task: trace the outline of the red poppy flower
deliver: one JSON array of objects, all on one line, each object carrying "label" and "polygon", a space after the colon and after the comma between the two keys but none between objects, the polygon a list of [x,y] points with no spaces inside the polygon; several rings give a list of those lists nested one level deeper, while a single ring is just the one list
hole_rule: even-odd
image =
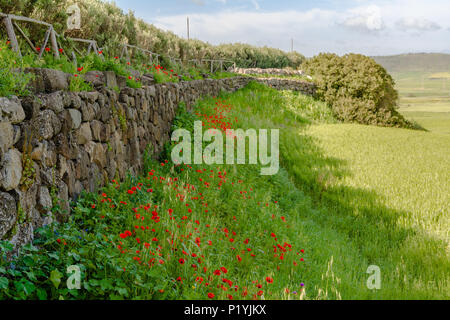
[{"label": "red poppy flower", "polygon": [[185,262],[185,261],[182,257],[180,260],[179,258],[179,263],[182,264],[186,263]]},{"label": "red poppy flower", "polygon": [[266,281],[269,283],[273,283],[273,278],[269,277],[266,277]]},{"label": "red poppy flower", "polygon": [[208,298],[213,299],[215,296],[213,293],[208,293]]}]

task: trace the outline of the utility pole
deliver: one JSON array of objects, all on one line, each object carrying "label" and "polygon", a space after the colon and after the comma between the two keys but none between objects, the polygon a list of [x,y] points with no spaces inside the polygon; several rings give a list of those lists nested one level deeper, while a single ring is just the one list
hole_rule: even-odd
[{"label": "utility pole", "polygon": [[291,38],[291,52],[294,52],[294,40],[295,39]]},{"label": "utility pole", "polygon": [[190,40],[190,26],[189,17],[187,17],[187,39]]}]

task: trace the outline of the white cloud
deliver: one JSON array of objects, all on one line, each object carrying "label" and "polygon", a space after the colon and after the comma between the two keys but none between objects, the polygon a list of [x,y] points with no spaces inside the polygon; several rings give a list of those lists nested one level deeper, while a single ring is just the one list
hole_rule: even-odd
[{"label": "white cloud", "polygon": [[[444,39],[450,39],[450,0],[434,0],[430,2],[419,0],[394,0],[392,1],[378,1],[377,5],[352,7],[354,8],[327,10],[323,9],[264,11],[264,7],[260,10],[239,8],[231,9],[222,9],[212,13],[197,13],[189,14],[191,25],[191,37],[215,44],[237,42],[247,43],[261,46],[265,45],[280,48],[286,51],[290,50],[290,39],[294,38],[294,49],[308,56],[323,52],[335,52],[341,54],[351,52],[356,52],[371,55],[382,55],[394,53],[442,51],[449,50],[450,44]],[[186,36],[185,14],[167,16],[160,16],[152,21],[158,27],[172,31],[181,36]],[[249,4],[252,0],[245,0]],[[360,0],[359,5],[365,3]]]},{"label": "white cloud", "polygon": [[432,31],[441,29],[441,27],[438,23],[422,18],[406,17],[399,20],[398,20],[396,24],[399,29],[406,31],[414,30],[415,31]]},{"label": "white cloud", "polygon": [[341,23],[342,25],[350,28],[354,28],[359,30],[372,32],[375,31],[380,31],[386,27],[383,21],[380,7],[373,5],[368,7],[362,8],[358,8],[350,10],[351,16],[347,18]]}]

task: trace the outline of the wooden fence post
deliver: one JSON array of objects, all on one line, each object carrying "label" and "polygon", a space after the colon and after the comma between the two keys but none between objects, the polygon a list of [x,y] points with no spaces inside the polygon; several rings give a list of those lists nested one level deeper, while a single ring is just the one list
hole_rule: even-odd
[{"label": "wooden fence post", "polygon": [[54,55],[55,58],[58,59],[60,58],[59,50],[56,38],[56,34],[52,26],[51,28],[50,35],[51,43]]},{"label": "wooden fence post", "polygon": [[39,58],[40,60],[45,49],[49,39],[51,30],[50,31],[51,27],[50,27],[46,32],[44,42],[41,48],[40,49]]},{"label": "wooden fence post", "polygon": [[20,57],[21,57],[21,53],[20,49],[15,32],[14,31],[13,25],[10,17],[8,16],[7,15],[4,19],[4,23],[6,28],[7,34],[12,46],[12,49],[16,52],[17,52]]}]

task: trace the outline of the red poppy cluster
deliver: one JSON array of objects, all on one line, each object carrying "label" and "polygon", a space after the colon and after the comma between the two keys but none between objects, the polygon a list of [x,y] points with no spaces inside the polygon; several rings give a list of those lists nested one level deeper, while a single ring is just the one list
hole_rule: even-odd
[{"label": "red poppy cluster", "polygon": [[[277,272],[288,271],[299,266],[305,259],[298,257],[304,253],[303,248],[295,256],[293,246],[284,237],[268,230],[262,230],[250,237],[245,228],[247,222],[245,216],[239,218],[230,211],[228,218],[220,220],[220,199],[233,198],[243,201],[257,201],[254,189],[241,179],[229,178],[227,172],[223,167],[195,168],[189,165],[173,165],[166,160],[160,167],[150,170],[144,180],[126,190],[119,202],[109,198],[104,192],[98,207],[105,206],[118,214],[125,214],[128,222],[126,230],[119,234],[117,240],[111,240],[122,255],[130,256],[141,268],[155,268],[172,280],[175,287],[188,285],[196,290],[201,290],[210,299],[223,297],[231,300],[236,296],[260,299],[266,291],[270,295],[270,287],[275,282]],[[217,98],[211,114],[199,113],[205,127],[225,131],[238,121],[229,117],[232,106]],[[280,209],[277,201],[269,202],[259,201],[258,206],[271,222],[267,226],[279,224],[279,228],[289,228],[288,219],[280,214]],[[243,275],[259,269],[262,262],[267,260],[275,269],[264,276],[262,282],[255,280],[250,283],[242,283]],[[222,257],[231,257],[224,258],[225,263],[217,265]],[[117,189],[121,185],[114,180]],[[263,238],[265,245],[261,245]]]}]

